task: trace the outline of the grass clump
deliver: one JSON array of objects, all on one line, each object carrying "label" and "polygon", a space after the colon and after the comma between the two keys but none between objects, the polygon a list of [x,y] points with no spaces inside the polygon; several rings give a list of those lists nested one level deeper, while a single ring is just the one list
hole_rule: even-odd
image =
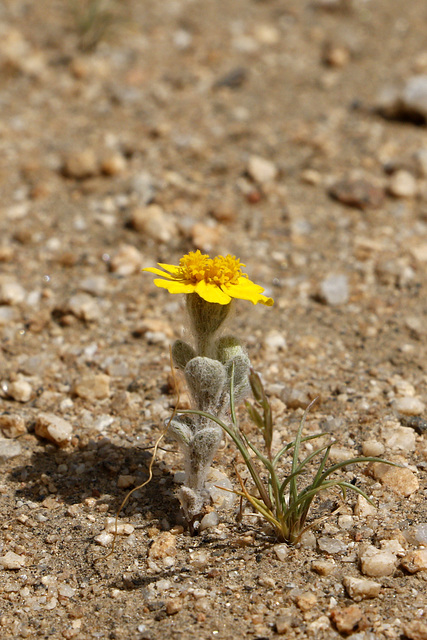
[{"label": "grass clump", "polygon": [[116,27],[118,23],[122,21],[121,11],[119,9],[119,4],[114,0],[69,0],[71,13],[73,17],[75,30],[78,36],[78,45],[80,50],[84,52],[90,52],[95,50],[100,42],[106,39]]},{"label": "grass clump", "polygon": [[[311,526],[307,521],[314,498],[321,492],[333,487],[339,487],[345,499],[347,490],[354,491],[362,496],[372,505],[371,500],[361,488],[345,480],[331,476],[341,469],[357,463],[381,462],[392,463],[373,457],[357,457],[328,466],[328,460],[333,442],[315,449],[300,461],[301,445],[305,442],[317,439],[329,434],[321,433],[303,437],[303,432],[307,416],[315,400],[307,407],[302,417],[295,439],[285,445],[277,452],[273,454],[272,447],[274,426],[271,408],[259,375],[251,369],[249,380],[255,403],[246,402],[246,408],[250,419],[259,429],[263,438],[264,450],[257,448],[239,426],[235,410],[233,386],[234,375],[231,376],[230,400],[231,425],[226,423],[217,417],[206,412],[193,410],[182,410],[178,413],[196,413],[217,423],[231,438],[241,454],[257,490],[257,494],[248,491],[242,479],[238,474],[241,489],[234,492],[248,500],[258,514],[272,525],[276,536],[279,541],[293,544],[298,542],[304,532]],[[309,465],[316,457],[320,458],[317,469],[309,482],[302,486],[301,480]],[[291,456],[291,472],[282,479],[278,469],[286,455]],[[262,476],[258,469],[259,463],[263,469]]]}]

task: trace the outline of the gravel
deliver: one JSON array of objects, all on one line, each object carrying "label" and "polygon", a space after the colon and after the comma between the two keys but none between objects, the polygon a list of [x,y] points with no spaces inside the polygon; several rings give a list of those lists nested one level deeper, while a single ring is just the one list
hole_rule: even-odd
[{"label": "gravel", "polygon": [[[115,20],[79,21],[61,3],[13,1],[0,10],[1,154],[2,199],[0,205],[1,638],[273,638],[338,640],[346,633],[352,639],[426,638],[426,375],[427,228],[425,117],[421,92],[426,85],[423,3],[412,3],[402,24],[401,8],[390,2],[218,0],[201,9],[197,3],[108,3]],[[153,448],[177,402],[188,407],[189,399],[181,381],[172,381],[168,345],[176,338],[190,339],[182,298],[155,287],[142,268],[160,263],[177,264],[191,250],[239,256],[249,276],[276,300],[272,309],[237,300],[226,334],[236,334],[246,347],[254,368],[262,374],[275,419],[274,451],[294,438],[305,408],[319,398],[305,419],[304,435],[328,434],[320,439],[303,441],[300,460],[332,442],[331,462],[347,460],[350,455],[382,456],[400,466],[358,464],[338,469],[333,477],[362,489],[373,504],[349,489],[344,499],[336,487],[314,498],[307,523],[310,527],[294,546],[276,540],[270,527],[230,490],[239,488],[236,469],[249,491],[253,483],[232,443],[225,439],[215,459],[210,489],[215,504],[205,517],[209,526],[191,537],[182,517],[173,476],[182,474],[182,459],[174,444],[162,439],[149,483],[129,496],[118,518],[119,532],[113,554],[114,525],[111,522],[131,489],[148,481]],[[377,91],[386,85],[398,86],[382,115],[375,111]],[[260,447],[261,434],[237,407],[241,428]],[[316,471],[315,456],[299,480],[302,489]],[[99,23],[110,27],[89,47],[88,37],[99,31],[89,31]],[[290,472],[291,456],[285,455],[279,468],[281,478]]]}]

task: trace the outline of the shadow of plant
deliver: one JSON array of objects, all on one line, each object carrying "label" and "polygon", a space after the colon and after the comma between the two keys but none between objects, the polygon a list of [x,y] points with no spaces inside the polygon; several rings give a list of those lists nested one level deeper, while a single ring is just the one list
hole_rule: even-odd
[{"label": "shadow of plant", "polygon": [[[104,439],[100,441],[90,441],[79,448],[59,450],[48,444],[43,452],[38,451],[33,453],[29,462],[14,469],[9,475],[9,480],[20,485],[14,494],[17,499],[55,508],[55,506],[84,504],[88,498],[94,498],[99,511],[114,515],[130,489],[148,480],[148,470],[151,459],[151,452],[137,447],[118,446]],[[153,465],[153,476],[148,485],[134,492],[121,515],[150,511],[151,518],[166,518],[174,523],[176,514],[179,514],[179,502],[174,496],[175,485],[170,473],[161,462],[155,461]],[[127,488],[122,488],[117,485],[119,475],[133,476],[133,483]]]}]

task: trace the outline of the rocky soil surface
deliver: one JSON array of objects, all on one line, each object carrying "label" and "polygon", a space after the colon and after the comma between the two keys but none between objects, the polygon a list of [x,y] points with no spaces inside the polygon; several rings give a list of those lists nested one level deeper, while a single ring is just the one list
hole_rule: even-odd
[{"label": "rocky soil surface", "polygon": [[[0,7],[0,345],[0,495],[2,514],[0,545],[0,634],[2,638],[154,640],[176,637],[202,640],[299,638],[370,640],[427,639],[427,345],[427,86],[426,3],[420,0],[402,4],[381,0],[128,0],[104,2],[71,0],[4,0]],[[263,377],[275,416],[277,445],[294,437],[303,409],[314,396],[321,396],[307,420],[306,434],[328,431],[334,439],[333,461],[361,454],[383,456],[401,467],[357,465],[341,474],[367,491],[375,506],[350,493],[344,501],[336,490],[323,495],[314,504],[311,529],[296,546],[278,545],[265,525],[247,514],[237,523],[238,502],[218,512],[219,518],[194,538],[184,529],[176,494],[182,462],[174,444],[167,441],[157,455],[150,484],[134,493],[120,515],[116,547],[110,558],[115,515],[128,490],[146,481],[153,447],[176,401],[170,374],[169,345],[186,323],[181,299],[155,287],[141,267],[177,262],[184,253],[197,248],[210,254],[237,254],[252,279],[276,300],[272,309],[239,300],[229,328],[245,342],[254,365]],[[214,464],[237,487],[234,465],[244,474],[242,460],[227,441]],[[241,412],[242,424],[256,440],[256,435]]]}]

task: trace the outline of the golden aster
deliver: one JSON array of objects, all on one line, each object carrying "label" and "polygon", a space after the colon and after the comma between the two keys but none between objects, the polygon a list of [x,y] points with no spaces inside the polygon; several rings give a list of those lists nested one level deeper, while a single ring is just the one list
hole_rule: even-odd
[{"label": "golden aster", "polygon": [[153,267],[142,269],[162,277],[154,280],[156,286],[167,289],[171,293],[181,293],[188,294],[195,293],[208,302],[226,305],[234,298],[248,300],[254,304],[261,303],[269,306],[273,305],[273,299],[262,295],[264,289],[250,280],[246,274],[242,272],[242,267],[246,267],[235,257],[230,255],[211,258],[198,250],[194,252],[190,252],[181,258],[178,266],[158,263],[160,269]]}]

